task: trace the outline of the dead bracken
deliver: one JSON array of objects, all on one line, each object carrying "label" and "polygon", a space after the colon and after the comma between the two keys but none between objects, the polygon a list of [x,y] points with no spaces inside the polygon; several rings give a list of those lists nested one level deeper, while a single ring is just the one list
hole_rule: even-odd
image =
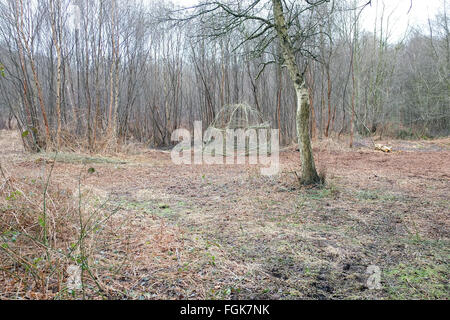
[{"label": "dead bracken", "polygon": [[[330,141],[313,145],[319,167],[327,167],[327,184],[318,188],[298,187],[293,171],[298,170],[298,154],[294,147],[281,152],[282,174],[272,178],[260,176],[257,166],[201,166],[189,167],[172,165],[168,153],[143,149],[133,155],[114,154],[121,162],[104,161],[95,163],[96,174],[87,174],[89,166],[77,161],[34,162],[34,156],[23,153],[18,134],[1,131],[0,146],[5,150],[0,159],[4,175],[0,177],[0,245],[0,297],[11,299],[67,299],[84,297],[94,299],[110,298],[139,299],[324,299],[449,298],[448,280],[449,226],[448,196],[450,189],[450,168],[441,165],[450,155],[448,139],[421,143],[420,151],[399,151],[411,149],[417,142],[389,142],[397,148],[389,155],[370,149],[370,141],[359,141],[364,147],[349,150]],[[42,174],[48,175],[54,165],[48,189],[48,257],[45,248],[29,236],[42,240]],[[79,189],[83,222],[106,221],[104,227],[86,235],[83,255],[79,250]],[[73,277],[65,271],[80,265],[88,265],[90,272],[82,272],[84,290],[64,290]],[[369,265],[381,269],[381,290],[372,290],[367,287]],[[70,248],[77,248],[69,257]]]}]

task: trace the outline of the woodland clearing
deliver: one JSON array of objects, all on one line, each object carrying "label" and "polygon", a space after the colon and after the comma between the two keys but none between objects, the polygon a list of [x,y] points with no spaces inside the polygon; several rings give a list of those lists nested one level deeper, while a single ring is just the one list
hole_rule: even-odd
[{"label": "woodland clearing", "polygon": [[[121,299],[449,299],[449,247],[450,138],[428,141],[381,141],[394,147],[392,153],[374,152],[367,141],[361,139],[352,150],[336,140],[327,139],[313,144],[319,172],[326,168],[326,186],[312,188],[300,187],[293,172],[300,171],[297,148],[288,148],[280,154],[282,173],[274,178],[261,176],[257,166],[179,166],[172,164],[169,152],[137,148],[131,152],[100,156],[71,153],[47,154],[28,154],[23,151],[19,133],[4,130],[0,133],[1,163],[3,174],[0,178],[1,249],[0,254],[0,299],[58,299],[62,298]],[[84,239],[78,256],[69,254],[76,245],[79,228],[70,226],[78,219],[69,220],[64,226],[51,225],[78,213],[87,227],[90,220],[107,218],[107,222]],[[48,247],[61,255],[59,259],[29,236],[43,237],[41,216],[43,189],[51,170],[47,193]],[[69,264],[84,265],[83,290],[68,291],[66,269]],[[382,290],[369,290],[367,268],[372,265],[380,267]]]}]

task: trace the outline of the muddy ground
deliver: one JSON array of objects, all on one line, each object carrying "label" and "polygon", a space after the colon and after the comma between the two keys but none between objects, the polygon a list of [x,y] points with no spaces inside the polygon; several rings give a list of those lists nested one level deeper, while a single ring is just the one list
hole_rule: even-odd
[{"label": "muddy ground", "polygon": [[[99,283],[110,289],[108,298],[143,299],[450,299],[449,277],[450,195],[450,139],[431,141],[380,141],[393,147],[394,152],[387,154],[373,150],[367,140],[360,140],[354,149],[345,148],[346,141],[329,140],[314,143],[314,152],[319,170],[326,173],[326,186],[318,188],[299,187],[295,173],[300,171],[299,154],[294,148],[288,148],[280,155],[282,174],[272,177],[263,177],[257,166],[177,166],[172,163],[168,152],[138,148],[131,152],[107,156],[60,153],[56,159],[52,179],[70,192],[76,192],[81,172],[93,167],[96,172],[84,178],[81,185],[111,208],[116,208],[124,224],[117,238],[126,241],[123,264],[112,282],[111,275],[96,274]],[[8,171],[26,177],[38,177],[52,162],[53,154],[30,155],[23,152],[17,133],[2,132],[0,136],[1,162]],[[371,265],[380,269],[381,289],[369,288],[368,279],[376,275],[367,272]],[[104,248],[100,253],[106,261],[114,248]]]}]

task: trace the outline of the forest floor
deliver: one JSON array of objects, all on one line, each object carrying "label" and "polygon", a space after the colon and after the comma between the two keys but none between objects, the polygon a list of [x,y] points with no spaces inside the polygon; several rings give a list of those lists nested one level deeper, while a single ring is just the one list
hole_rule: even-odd
[{"label": "forest floor", "polygon": [[[318,169],[326,172],[326,186],[319,188],[299,187],[294,171],[300,172],[299,153],[293,148],[285,149],[280,156],[282,174],[272,177],[261,176],[258,166],[180,166],[172,164],[169,152],[140,149],[112,156],[99,156],[69,153],[59,153],[54,164],[54,154],[29,155],[23,152],[19,134],[3,131],[0,135],[0,161],[7,175],[33,182],[53,167],[51,183],[77,199],[77,192],[84,195],[80,200],[103,210],[116,212],[108,224],[115,236],[114,247],[99,244],[90,258],[97,287],[102,288],[102,298],[119,299],[450,299],[450,257],[450,138],[428,141],[379,141],[393,147],[392,154],[372,150],[367,141],[361,140],[354,149],[346,148],[346,141],[326,140],[313,144]],[[66,297],[50,287],[33,294],[33,286],[10,276],[26,272],[0,252],[0,298],[49,298]],[[371,275],[369,265],[380,268],[381,289],[369,289],[368,280]],[[84,294],[89,298],[101,298],[94,289]],[[110,268],[95,268],[99,260]],[[0,207],[0,213],[7,214],[7,209]],[[83,175],[90,168],[91,174]],[[0,188],[4,182],[0,176]]]}]

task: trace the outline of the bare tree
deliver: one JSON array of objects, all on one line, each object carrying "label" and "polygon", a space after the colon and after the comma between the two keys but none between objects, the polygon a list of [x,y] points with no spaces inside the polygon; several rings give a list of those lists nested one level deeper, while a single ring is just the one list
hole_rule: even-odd
[{"label": "bare tree", "polygon": [[[310,24],[304,23],[303,19],[309,19],[307,14],[313,11],[319,6],[327,4],[329,0],[305,1],[302,5],[295,1],[284,2],[280,0],[264,1],[258,0],[249,2],[235,1],[207,1],[195,7],[193,12],[185,20],[198,19],[207,25],[203,35],[210,38],[217,38],[236,30],[244,30],[241,34],[242,40],[239,46],[251,41],[256,49],[251,53],[257,56],[261,56],[272,42],[276,40],[280,44],[283,64],[287,69],[297,96],[297,110],[296,121],[298,141],[301,153],[302,171],[302,184],[315,184],[320,180],[316,170],[311,144],[310,129],[310,105],[309,94],[304,75],[300,68],[296,58],[296,53],[305,58],[308,52],[304,44],[314,31]],[[264,63],[264,67],[270,63]]]},{"label": "bare tree", "polygon": [[[450,133],[448,78],[450,63],[449,20],[445,0],[438,16],[430,19],[428,29],[415,28],[407,38],[398,40],[389,36],[392,25],[386,14],[381,14],[373,31],[355,29],[359,13],[368,4],[367,0],[329,1],[209,0],[189,9],[182,9],[163,0],[145,4],[139,0],[90,1],[86,0],[0,0],[0,59],[5,77],[0,77],[0,122],[2,126],[17,124],[27,150],[37,152],[51,146],[71,149],[78,147],[103,152],[117,143],[135,140],[155,146],[169,146],[171,133],[179,126],[185,126],[197,119],[208,125],[223,106],[231,103],[252,102],[264,116],[280,129],[280,141],[283,145],[299,141],[305,184],[317,181],[310,141],[317,125],[318,137],[338,131],[340,135],[349,134],[352,141],[372,130],[400,137],[419,137]],[[79,19],[75,25],[71,25],[71,5],[79,8]],[[71,135],[78,139],[62,139]],[[379,27],[383,17],[383,30]]]}]

